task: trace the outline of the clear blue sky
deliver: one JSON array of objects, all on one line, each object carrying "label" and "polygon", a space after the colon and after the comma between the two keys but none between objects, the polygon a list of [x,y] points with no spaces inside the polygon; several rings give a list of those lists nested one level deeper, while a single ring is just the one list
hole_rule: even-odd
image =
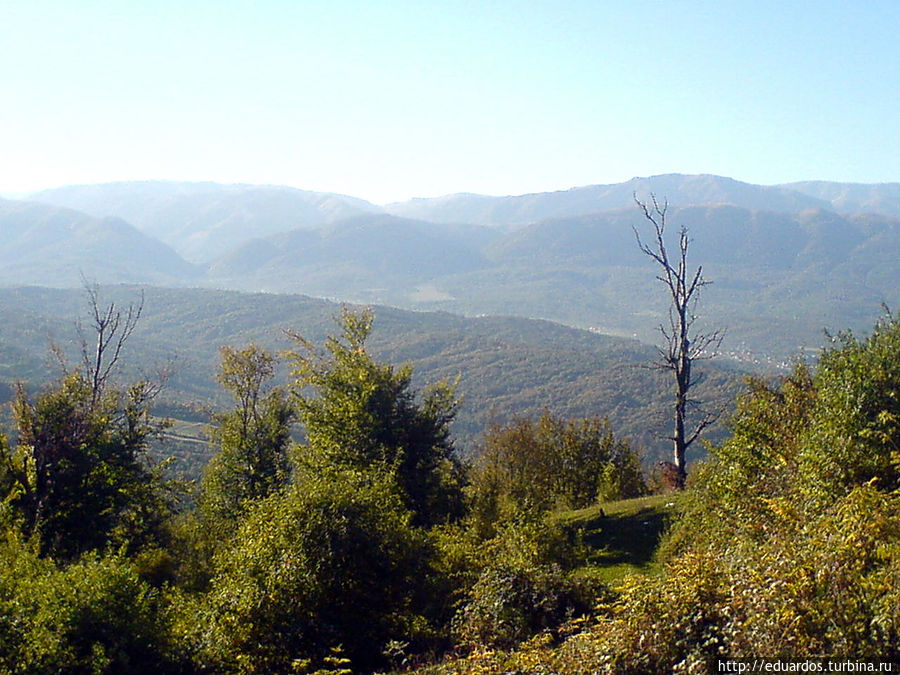
[{"label": "clear blue sky", "polygon": [[618,181],[665,172],[713,173],[762,184],[812,179],[864,182],[900,182],[900,1],[666,1],[662,0],[471,2],[314,1],[132,0],[122,2],[11,0],[0,4],[0,193],[8,194],[65,184],[138,179],[204,180],[278,184],[350,194],[379,202],[465,191],[493,194],[515,194]]}]

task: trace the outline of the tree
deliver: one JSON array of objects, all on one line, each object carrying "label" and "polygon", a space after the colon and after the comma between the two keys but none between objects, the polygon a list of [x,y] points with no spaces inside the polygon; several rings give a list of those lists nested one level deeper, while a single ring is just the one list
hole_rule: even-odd
[{"label": "tree", "polygon": [[452,445],[449,428],[456,411],[455,386],[446,382],[427,388],[418,399],[411,387],[412,369],[407,367],[396,370],[390,365],[377,363],[366,350],[365,344],[372,328],[373,316],[370,310],[354,312],[344,308],[339,321],[341,335],[327,338],[324,354],[299,334],[289,333],[298,343],[299,350],[287,354],[294,364],[294,398],[300,419],[306,430],[308,455],[330,464],[347,468],[386,471],[393,474],[407,506],[414,512],[416,525],[432,525],[459,516],[462,508],[461,487],[461,469]]},{"label": "tree", "polygon": [[233,394],[237,406],[231,411],[216,415],[212,436],[220,444],[220,452],[211,460],[204,478],[201,502],[203,509],[223,523],[233,523],[247,503],[266,497],[287,482],[289,471],[287,452],[290,441],[290,428],[295,413],[282,388],[276,388],[266,391],[266,385],[274,375],[274,356],[265,350],[252,343],[241,351],[228,346],[220,348],[221,364],[217,379],[222,386]]},{"label": "tree", "polygon": [[80,323],[77,328],[81,338],[83,376],[90,384],[93,404],[97,403],[110,377],[118,363],[122,349],[134,331],[142,313],[144,301],[143,291],[138,304],[129,304],[124,312],[111,303],[103,309],[99,303],[99,288],[82,278],[89,305],[91,325],[95,339],[92,347]]},{"label": "tree", "polygon": [[134,565],[121,556],[88,554],[66,566],[59,566],[56,561],[38,556],[32,545],[12,537],[0,543],[0,672],[39,674],[62,673],[121,673],[146,674],[187,672],[181,667],[179,650],[169,639],[167,611],[162,608],[159,592],[141,579]]},{"label": "tree", "polygon": [[653,227],[654,241],[646,245],[635,227],[634,232],[640,250],[657,263],[662,272],[656,278],[665,285],[669,296],[668,326],[661,324],[659,329],[664,339],[663,346],[658,348],[660,358],[656,366],[673,374],[675,386],[674,421],[672,434],[676,489],[683,488],[687,476],[685,455],[687,450],[707,427],[719,417],[719,412],[701,410],[699,418],[689,432],[687,424],[688,407],[699,408],[699,401],[690,398],[690,391],[702,380],[692,369],[694,361],[714,357],[725,334],[721,331],[703,332],[695,329],[695,309],[700,290],[710,282],[703,277],[701,265],[691,272],[687,262],[689,243],[688,230],[683,226],[679,229],[678,250],[674,260],[670,257],[665,240],[666,219],[668,207],[667,200],[661,204],[651,192],[649,204],[634,198],[644,217]]},{"label": "tree", "polygon": [[65,372],[54,386],[32,400],[20,384],[12,406],[18,430],[16,448],[0,445],[0,464],[3,510],[7,522],[27,538],[35,536],[44,555],[72,558],[85,551],[101,548],[112,542],[129,547],[140,547],[159,531],[163,501],[159,477],[146,460],[147,441],[155,429],[148,409],[160,386],[143,380],[125,389],[110,386],[123,346],[134,330],[141,308],[131,305],[124,315],[112,304],[101,310],[96,289],[88,288],[88,299],[97,337],[96,346],[92,351],[82,333],[83,368]]},{"label": "tree", "polygon": [[332,467],[303,477],[286,489],[252,505],[235,536],[216,557],[216,573],[198,615],[185,616],[187,633],[193,633],[206,671],[272,673],[311,672],[327,664],[333,648],[341,647],[357,672],[369,672],[385,663],[381,652],[390,640],[412,641],[426,626],[423,587],[427,587],[429,547],[424,531],[410,526],[411,513],[406,509],[390,477]]},{"label": "tree", "polygon": [[504,509],[538,512],[560,507],[570,509],[584,508],[600,500],[617,499],[639,496],[645,489],[639,458],[627,441],[615,437],[607,419],[563,420],[545,412],[537,422],[527,419],[517,419],[503,426],[493,426],[485,435],[483,447],[473,466],[469,491],[475,516],[487,524],[500,517]]}]

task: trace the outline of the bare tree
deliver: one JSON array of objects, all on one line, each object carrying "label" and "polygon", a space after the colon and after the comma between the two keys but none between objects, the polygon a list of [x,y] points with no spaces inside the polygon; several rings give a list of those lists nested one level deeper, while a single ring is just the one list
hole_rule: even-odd
[{"label": "bare tree", "polygon": [[[658,348],[660,358],[655,367],[672,372],[675,382],[675,399],[672,441],[676,474],[674,482],[678,489],[683,488],[687,476],[685,458],[686,451],[697,439],[703,431],[718,419],[721,411],[702,410],[699,401],[690,398],[689,392],[703,379],[691,370],[694,361],[712,358],[717,352],[724,336],[724,331],[701,332],[695,329],[695,309],[700,289],[711,283],[703,277],[701,265],[691,272],[688,267],[687,257],[690,240],[687,229],[682,225],[679,230],[678,250],[673,261],[665,244],[666,217],[669,202],[660,203],[651,192],[649,203],[633,198],[645,218],[653,227],[654,240],[646,244],[635,227],[634,232],[640,250],[657,263],[662,272],[656,278],[664,284],[669,295],[668,325],[660,324],[659,329],[663,337],[663,345]],[[689,406],[697,410],[698,418],[689,432],[687,421]]]},{"label": "bare tree", "polygon": [[91,387],[92,397],[92,404],[96,405],[111,374],[118,362],[123,347],[135,329],[143,310],[144,296],[142,291],[139,304],[129,304],[124,311],[116,307],[115,303],[109,303],[106,307],[102,307],[99,301],[99,290],[97,286],[82,278],[88,301],[92,333],[97,337],[91,345],[80,324],[78,328],[81,340],[82,363],[85,375]]}]

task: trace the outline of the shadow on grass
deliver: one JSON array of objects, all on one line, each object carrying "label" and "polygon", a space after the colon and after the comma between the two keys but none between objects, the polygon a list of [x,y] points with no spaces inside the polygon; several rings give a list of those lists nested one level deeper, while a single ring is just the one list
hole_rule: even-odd
[{"label": "shadow on grass", "polygon": [[633,513],[613,514],[600,517],[591,523],[592,527],[583,531],[583,541],[595,551],[591,559],[592,564],[612,565],[625,564],[641,567],[650,565],[662,534],[668,521],[668,512],[651,508],[645,508]]}]

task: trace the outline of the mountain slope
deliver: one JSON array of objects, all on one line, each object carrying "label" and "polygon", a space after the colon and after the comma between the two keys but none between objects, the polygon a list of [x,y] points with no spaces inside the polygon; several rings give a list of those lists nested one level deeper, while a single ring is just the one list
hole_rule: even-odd
[{"label": "mountain slope", "polygon": [[542,220],[587,214],[607,210],[634,207],[634,194],[645,200],[651,191],[661,199],[665,197],[671,204],[690,205],[730,204],[746,208],[780,211],[794,211],[812,208],[830,208],[830,203],[780,186],[769,187],[754,185],[719,176],[668,174],[645,178],[635,178],[624,183],[579,187],[564,191],[502,197],[460,194],[431,199],[420,199],[385,206],[386,210],[397,215],[437,222],[463,222],[486,225],[518,226]]},{"label": "mountain slope", "polygon": [[211,183],[148,182],[127,182],[65,187],[42,191],[31,196],[32,200],[76,209],[95,216],[117,216],[130,222],[143,231],[170,245],[184,257],[193,262],[206,262],[249,239],[299,228],[314,228],[337,219],[379,210],[375,206],[363,200],[347,196],[306,191],[280,186],[226,185]]},{"label": "mountain slope", "polygon": [[[412,363],[417,387],[441,378],[458,379],[463,404],[453,431],[470,450],[486,425],[518,415],[538,415],[545,409],[567,416],[608,415],[620,433],[632,435],[654,456],[668,451],[668,444],[657,439],[666,426],[669,397],[656,372],[640,367],[653,358],[654,350],[633,340],[613,338],[540,321],[506,317],[465,318],[443,313],[424,313],[377,307],[370,345],[378,358],[395,364]],[[184,405],[193,402],[224,406],[232,404],[215,381],[219,345],[243,346],[252,341],[275,351],[293,347],[283,329],[293,329],[317,344],[336,329],[333,318],[339,311],[339,305],[298,295],[251,294],[193,289],[167,289],[145,288],[144,313],[123,357],[128,377],[141,377],[167,361],[175,365],[166,387],[164,403]],[[52,376],[44,358],[49,337],[69,349],[70,359],[78,359],[73,322],[82,314],[83,298],[81,291],[36,288],[0,288],[0,359],[0,382],[26,376],[36,382]],[[700,394],[731,402],[738,385],[738,376],[710,365],[711,375]],[[119,286],[101,289],[101,300],[124,306],[138,297],[138,289]],[[277,377],[284,382],[289,374],[283,364]]]},{"label": "mountain slope", "polygon": [[78,287],[82,275],[99,282],[112,283],[151,283],[162,284],[185,283],[198,279],[202,271],[183,260],[166,245],[142,233],[119,218],[94,218],[73,210],[29,202],[0,201],[0,283],[9,284],[27,283]]},{"label": "mountain slope", "polygon": [[[654,278],[656,270],[636,245],[633,228],[643,228],[641,215],[634,207],[538,222],[510,231],[423,223],[384,216],[360,217],[316,231],[297,231],[252,242],[217,260],[211,267],[210,284],[250,290],[303,293],[424,310],[444,310],[467,315],[502,314],[541,318],[652,342],[657,339],[656,329],[665,319],[665,299]],[[720,205],[669,208],[669,233],[674,236],[683,223],[691,235],[690,261],[703,265],[713,284],[706,289],[699,309],[712,325],[729,328],[727,345],[742,359],[761,360],[761,366],[793,358],[802,347],[815,349],[824,342],[823,327],[866,329],[877,315],[883,302],[895,307],[900,300],[900,220],[868,215],[844,216],[829,210],[815,209],[789,213]]]},{"label": "mountain slope", "polygon": [[843,213],[865,212],[874,213],[900,218],[900,183],[863,184],[817,181],[784,184],[781,187],[829,202],[834,209]]},{"label": "mountain slope", "polygon": [[478,249],[498,234],[486,228],[467,226],[446,226],[399,218],[384,214],[373,214],[346,219],[315,230],[296,230],[249,242],[212,262],[209,267],[210,284],[277,290],[300,288],[306,293],[343,297],[356,297],[367,289],[398,287],[409,288],[443,275],[476,270],[489,264]]}]

